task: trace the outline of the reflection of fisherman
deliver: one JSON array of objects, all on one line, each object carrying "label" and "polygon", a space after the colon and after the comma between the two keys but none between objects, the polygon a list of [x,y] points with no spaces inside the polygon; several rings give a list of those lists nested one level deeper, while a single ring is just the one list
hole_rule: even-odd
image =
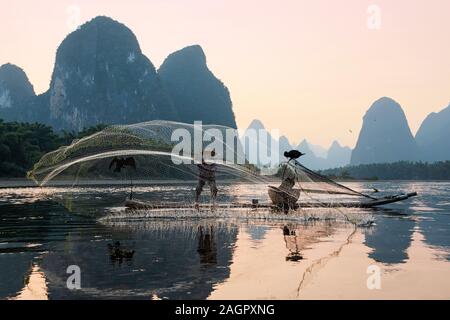
[{"label": "reflection of fisherman", "polygon": [[[209,164],[205,162],[204,157],[202,157],[202,163],[197,165],[199,173],[198,182],[196,189],[195,200],[195,205],[196,209],[199,209],[199,199],[204,187],[207,182],[209,185],[213,202],[215,202],[218,190],[216,186],[215,174],[216,170],[216,164],[214,163]],[[211,150],[211,157],[215,157],[215,150]]]},{"label": "reflection of fisherman", "polygon": [[298,261],[302,259],[304,259],[303,258],[299,251],[297,241],[297,236],[295,230],[291,230],[286,224],[283,228],[283,234],[286,245],[286,247],[290,252],[286,257],[286,261]]},{"label": "reflection of fisherman", "polygon": [[197,251],[200,256],[200,263],[205,264],[217,264],[217,250],[215,241],[214,236],[214,231],[212,225],[209,229],[209,232],[205,232],[203,226],[199,226],[198,231],[198,247]]}]

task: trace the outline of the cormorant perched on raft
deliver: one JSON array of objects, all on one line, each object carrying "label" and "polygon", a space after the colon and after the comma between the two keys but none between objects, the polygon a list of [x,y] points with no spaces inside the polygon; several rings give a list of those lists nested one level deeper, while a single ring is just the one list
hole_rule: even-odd
[{"label": "cormorant perched on raft", "polygon": [[128,166],[136,170],[136,163],[133,157],[121,158],[115,157],[111,162],[109,166],[109,170],[110,169],[115,165],[114,173],[115,172],[121,172],[121,168],[122,169]]},{"label": "cormorant perched on raft", "polygon": [[292,150],[288,152],[284,152],[284,156],[290,160],[297,159],[305,154],[297,150]]}]

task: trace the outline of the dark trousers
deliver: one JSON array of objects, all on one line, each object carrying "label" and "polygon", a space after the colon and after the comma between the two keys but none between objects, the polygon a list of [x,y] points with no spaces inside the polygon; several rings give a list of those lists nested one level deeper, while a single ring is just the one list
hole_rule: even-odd
[{"label": "dark trousers", "polygon": [[208,184],[210,188],[212,198],[215,199],[217,195],[218,190],[216,186],[216,182],[215,179],[205,179],[199,178],[198,183],[196,188],[196,192],[195,201],[198,202],[199,202],[199,198],[201,194],[206,183],[208,183]]}]

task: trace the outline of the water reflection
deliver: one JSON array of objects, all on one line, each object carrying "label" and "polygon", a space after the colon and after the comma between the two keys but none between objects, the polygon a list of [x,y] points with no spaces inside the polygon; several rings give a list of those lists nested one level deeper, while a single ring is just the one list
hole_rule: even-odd
[{"label": "water reflection", "polygon": [[[179,299],[183,298],[202,299],[206,298],[212,289],[213,284],[227,279],[237,229],[231,226],[201,222],[158,220],[147,224],[143,223],[106,226],[110,233],[110,239],[86,240],[76,236],[76,230],[71,238],[66,240],[66,250],[56,250],[43,256],[42,268],[46,274],[51,275],[48,285],[49,297],[53,299],[98,298],[116,298],[149,299],[155,295],[164,299]],[[69,291],[64,284],[67,277],[65,271],[68,265],[79,265],[82,275],[82,290]],[[108,250],[105,255],[105,246]]]},{"label": "water reflection", "polygon": [[121,241],[117,241],[113,244],[109,243],[107,246],[111,262],[114,264],[116,262],[120,264],[125,260],[126,262],[131,263],[132,260],[135,253],[135,250],[124,247],[120,242]]},{"label": "water reflection", "polygon": [[217,264],[217,248],[215,236],[214,231],[213,225],[208,227],[200,226],[198,228],[198,247],[197,251],[200,257],[200,263],[208,265],[211,264]]},{"label": "water reflection", "polygon": [[249,225],[248,229],[251,236],[253,240],[257,241],[262,240],[264,239],[269,227],[264,225]]},{"label": "water reflection", "polygon": [[[33,266],[37,264],[42,256],[56,248],[58,244],[62,244],[74,228],[84,229],[93,224],[93,220],[78,216],[69,214],[64,208],[57,205],[52,201],[35,198],[37,194],[27,189],[20,195],[29,194],[20,204],[12,203],[0,203],[0,298],[13,297],[23,290],[24,284],[26,284]],[[98,229],[98,237],[103,233]]]},{"label": "water reflection", "polygon": [[[368,245],[377,251],[375,257],[382,262],[391,263],[404,262],[408,257],[404,250],[410,245],[411,239],[412,225],[414,220],[419,221],[419,226],[427,243],[441,250],[449,252],[442,257],[450,261],[450,203],[448,200],[448,196],[450,188],[450,182],[409,182],[406,181],[402,182],[380,182],[374,183],[374,186],[390,193],[394,193],[403,190],[413,190],[418,192],[419,196],[405,203],[392,205],[388,208],[381,208],[379,212],[382,217],[377,221],[377,225],[386,224],[385,228],[389,228],[390,222],[397,225],[392,228],[392,232],[400,231],[400,235],[388,234],[387,230],[378,232],[390,237],[390,241],[382,241],[381,234],[377,235],[378,239]],[[396,215],[406,215],[410,217],[403,219],[400,217],[389,219],[389,216]],[[406,225],[402,225],[403,221],[408,221]],[[381,247],[386,244],[385,250]],[[390,254],[388,250],[392,251]]]},{"label": "water reflection", "polygon": [[[234,221],[197,219],[144,219],[133,222],[113,223],[99,222],[96,216],[85,214],[123,203],[123,190],[111,187],[104,189],[94,187],[83,190],[70,190],[63,198],[83,201],[83,206],[72,205],[67,208],[47,199],[49,194],[44,190],[0,190],[0,298],[32,298],[69,299],[118,298],[151,299],[260,298],[297,298],[308,292],[323,297],[330,286],[330,292],[352,292],[352,285],[365,284],[367,265],[377,262],[389,271],[391,288],[406,288],[401,294],[407,294],[410,279],[426,277],[427,273],[438,273],[443,284],[439,288],[450,288],[447,284],[450,241],[449,233],[450,207],[447,197],[449,184],[419,184],[413,187],[379,182],[373,184],[376,188],[394,192],[398,189],[418,190],[421,196],[397,209],[376,211],[376,226],[364,232],[331,222],[314,222],[305,224],[262,221]],[[176,194],[188,199],[192,197],[192,188],[188,186],[137,187],[136,192],[157,199],[171,200]],[[223,197],[230,201],[237,193],[253,198],[266,191],[255,185],[224,188]],[[70,291],[66,287],[68,265],[79,265],[82,275],[82,290]],[[404,271],[401,278],[394,276],[398,270]],[[439,255],[433,252],[440,246]],[[336,283],[336,291],[331,290]]]},{"label": "water reflection", "polygon": [[371,231],[366,234],[365,244],[374,250],[368,256],[378,262],[390,264],[405,262],[408,258],[407,250],[411,244],[415,221],[409,217],[400,217],[384,215],[377,217],[376,225]]},{"label": "water reflection", "polygon": [[0,253],[0,299],[9,297],[13,297],[17,295],[17,293],[21,291],[23,287],[31,266],[34,254],[33,253],[11,254]]},{"label": "water reflection", "polygon": [[291,229],[286,224],[283,228],[283,234],[284,240],[286,244],[286,248],[289,250],[289,254],[286,257],[286,261],[298,261],[302,259],[303,259],[303,257],[300,252],[299,249],[297,240],[297,235],[295,229]]},{"label": "water reflection", "polygon": [[15,300],[47,300],[48,298],[47,286],[46,279],[44,274],[41,270],[38,264],[34,263],[32,266],[25,280],[25,285],[16,297],[12,298]]},{"label": "water reflection", "polygon": [[440,215],[438,219],[434,214],[423,214],[423,218],[419,220],[419,225],[421,229],[424,236],[426,242],[431,245],[440,248],[448,253],[443,257],[450,261],[450,235],[449,231],[450,223],[450,213]]},{"label": "water reflection", "polygon": [[304,259],[300,251],[308,249],[311,245],[331,236],[336,230],[336,226],[329,222],[312,222],[305,224],[287,224],[282,227],[284,241],[289,252],[286,257],[286,261],[298,261]]}]

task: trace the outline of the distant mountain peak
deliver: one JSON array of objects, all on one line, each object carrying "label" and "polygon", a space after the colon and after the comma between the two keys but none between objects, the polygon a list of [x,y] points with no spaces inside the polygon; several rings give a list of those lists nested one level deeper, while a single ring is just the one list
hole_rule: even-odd
[{"label": "distant mountain peak", "polygon": [[332,143],[330,148],[335,147],[341,147],[340,143],[336,140],[335,139]]},{"label": "distant mountain peak", "polygon": [[0,72],[22,72],[24,73],[23,69],[22,69],[16,65],[11,63],[6,63],[0,66]]},{"label": "distant mountain peak", "polygon": [[427,161],[435,161],[450,160],[450,141],[448,138],[450,135],[450,102],[449,105],[440,111],[431,113],[425,118],[416,134],[415,138],[420,149],[421,153],[421,159]]},{"label": "distant mountain peak", "polygon": [[123,24],[105,16],[99,16],[87,22],[66,37],[58,48],[49,91],[47,95],[49,112],[49,118],[48,122],[58,129],[79,131],[87,127],[101,123],[115,124],[119,123],[124,124],[156,119],[171,120],[178,120],[177,113],[167,93],[163,87],[154,67],[148,58],[142,54],[137,38],[131,30]]},{"label": "distant mountain peak", "polygon": [[206,63],[206,58],[202,48],[198,45],[192,45],[170,54],[164,61],[158,70],[158,74],[169,93],[181,119],[186,122],[191,123],[195,121],[201,121],[205,124],[221,124],[232,128],[236,128],[236,122],[232,107],[232,103],[230,94],[227,88],[209,69]]},{"label": "distant mountain peak", "polygon": [[182,61],[184,62],[195,63],[199,65],[206,65],[206,56],[201,46],[197,44],[193,45],[192,45],[185,47],[170,54],[166,59],[172,59],[176,61],[176,62],[180,62]]},{"label": "distant mountain peak", "polygon": [[373,102],[372,106],[376,106],[380,104],[386,103],[387,104],[397,104],[398,106],[398,102],[394,101],[396,100],[390,97],[384,96],[383,96]]},{"label": "distant mountain peak", "polygon": [[30,111],[28,108],[33,98],[35,98],[35,93],[33,87],[24,71],[19,67],[10,63],[0,66],[0,118],[7,120],[29,121],[27,117]]},{"label": "distant mountain peak", "polygon": [[249,129],[252,128],[250,129],[261,130],[265,130],[265,127],[263,123],[259,120],[258,119],[254,119],[249,125],[248,127]]},{"label": "distant mountain peak", "polygon": [[280,135],[278,142],[279,140],[279,146],[280,156],[281,158],[282,154],[283,156],[285,151],[289,151],[293,149],[291,144],[286,136],[282,135],[281,137]]},{"label": "distant mountain peak", "polygon": [[[136,51],[137,54],[141,54],[141,50],[137,39],[134,33],[126,25],[106,16],[98,16],[81,25],[79,28],[67,35],[58,48],[57,53],[57,57],[61,55],[74,55],[80,51],[92,50],[95,54],[95,50],[101,50],[102,47],[106,47],[110,48],[112,52],[105,52],[110,56],[118,53],[122,54],[126,54],[131,50]],[[71,51],[75,49],[75,53]]]},{"label": "distant mountain peak", "polygon": [[393,99],[388,97],[383,97],[373,102],[373,103],[367,111],[364,117],[372,117],[377,115],[380,113],[394,112],[397,113],[404,115],[404,112],[399,103]]},{"label": "distant mountain peak", "polygon": [[336,140],[334,140],[328,151],[327,157],[328,163],[328,167],[342,167],[348,165],[350,162],[352,150],[349,147],[343,146]]},{"label": "distant mountain peak", "polygon": [[96,25],[98,27],[102,26],[103,27],[113,28],[120,29],[124,30],[134,35],[134,33],[124,24],[110,17],[101,15],[95,17],[81,25],[78,29],[71,33],[73,33],[85,29],[92,25]]},{"label": "distant mountain peak", "polygon": [[309,144],[308,140],[305,138],[300,142],[299,146],[300,145],[305,144]]},{"label": "distant mountain peak", "polygon": [[111,23],[109,22],[118,23],[120,24],[119,22],[115,20],[110,17],[102,15],[100,15],[91,19],[88,23],[90,22],[93,23],[104,22]]},{"label": "distant mountain peak", "polygon": [[279,137],[279,140],[287,141],[289,144],[289,139],[284,135],[283,135]]},{"label": "distant mountain peak", "polygon": [[347,146],[342,145],[338,142],[340,141],[335,140],[331,145],[329,149],[329,150],[334,149],[342,149],[351,150],[351,148]]},{"label": "distant mountain peak", "polygon": [[34,89],[27,76],[23,69],[16,65],[9,63],[7,63],[0,66],[0,82],[6,85],[18,85],[20,84],[25,86],[29,94],[35,94]]},{"label": "distant mountain peak", "polygon": [[310,145],[306,139],[303,139],[298,146],[298,147],[296,148],[300,150],[298,151],[305,152],[305,150],[312,153],[312,151],[310,147]]},{"label": "distant mountain peak", "polygon": [[356,146],[352,153],[351,160],[351,164],[387,163],[405,160],[416,160],[418,156],[417,151],[417,146],[410,129],[404,112],[399,103],[392,99],[387,97],[383,97],[375,101],[370,107],[363,118],[363,125],[358,138]]}]

